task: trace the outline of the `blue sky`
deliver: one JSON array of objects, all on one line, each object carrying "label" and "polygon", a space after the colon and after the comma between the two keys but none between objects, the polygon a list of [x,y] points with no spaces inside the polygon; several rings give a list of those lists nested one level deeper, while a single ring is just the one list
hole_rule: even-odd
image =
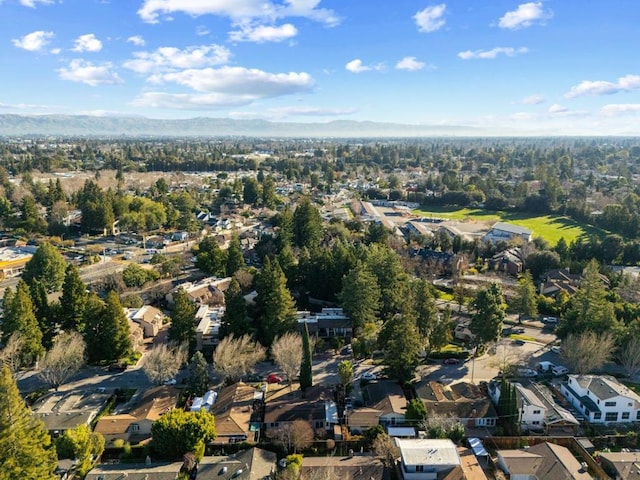
[{"label": "blue sky", "polygon": [[443,3],[407,0],[0,0],[0,113],[45,114],[141,115],[153,118],[190,118],[199,116],[266,119],[276,121],[319,122],[342,119],[418,124],[481,126],[495,133],[564,134],[640,134],[640,28],[640,2],[629,0],[556,0],[525,2],[501,0],[451,0]]}]

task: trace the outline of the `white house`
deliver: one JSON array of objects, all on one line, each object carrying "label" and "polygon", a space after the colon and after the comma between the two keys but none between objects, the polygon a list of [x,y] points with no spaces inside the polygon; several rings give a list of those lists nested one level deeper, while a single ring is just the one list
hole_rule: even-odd
[{"label": "white house", "polygon": [[574,407],[583,414],[586,420],[591,423],[627,423],[640,421],[640,396],[618,381],[614,377],[602,375],[569,375],[568,382],[561,385],[561,392]]},{"label": "white house", "polygon": [[530,242],[533,237],[533,232],[527,228],[503,222],[497,222],[492,227],[488,233],[483,238],[483,240],[488,242],[507,241],[514,238],[521,238],[526,242]]},{"label": "white house", "polygon": [[[546,413],[546,408],[544,402],[538,398],[536,394],[519,383],[513,381],[512,385],[515,387],[519,417],[519,423],[521,430],[525,431],[534,430],[542,430],[544,420]],[[491,383],[489,390],[489,394],[496,405],[498,404],[500,396],[500,384],[496,383]]]},{"label": "white house", "polygon": [[219,332],[221,325],[221,320],[225,312],[225,306],[213,307],[206,305],[201,305],[196,313],[196,322],[198,322],[196,329],[196,349],[200,350],[204,347],[215,347],[219,342]]},{"label": "white house", "polygon": [[435,480],[461,465],[461,461],[455,444],[450,439],[412,439],[394,438],[395,442],[400,451],[400,469],[403,480]]}]

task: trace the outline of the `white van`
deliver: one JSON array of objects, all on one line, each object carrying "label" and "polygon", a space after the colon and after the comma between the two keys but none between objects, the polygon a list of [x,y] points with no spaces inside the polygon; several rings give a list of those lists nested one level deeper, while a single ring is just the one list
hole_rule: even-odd
[{"label": "white van", "polygon": [[543,361],[536,364],[536,367],[539,372],[543,372],[546,373],[551,372],[554,367],[555,369],[555,364],[552,363],[547,361]]},{"label": "white van", "polygon": [[557,365],[552,368],[552,374],[555,376],[561,376],[566,374],[570,372],[568,368],[561,365]]}]

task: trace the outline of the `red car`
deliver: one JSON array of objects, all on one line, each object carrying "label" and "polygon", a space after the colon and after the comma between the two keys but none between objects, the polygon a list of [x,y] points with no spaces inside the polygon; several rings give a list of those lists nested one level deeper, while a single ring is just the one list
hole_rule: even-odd
[{"label": "red car", "polygon": [[448,358],[443,361],[443,364],[448,365],[456,365],[460,363],[460,360],[456,358]]},{"label": "red car", "polygon": [[278,376],[275,374],[270,374],[267,378],[267,383],[278,383],[282,382],[282,377]]}]

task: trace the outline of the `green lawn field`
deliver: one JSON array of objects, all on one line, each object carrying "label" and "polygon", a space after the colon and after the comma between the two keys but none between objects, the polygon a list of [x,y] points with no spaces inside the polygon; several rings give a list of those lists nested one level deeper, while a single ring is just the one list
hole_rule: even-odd
[{"label": "green lawn field", "polygon": [[492,222],[503,221],[524,227],[533,231],[534,237],[541,237],[548,242],[551,246],[555,246],[559,239],[563,237],[568,244],[581,236],[598,235],[603,234],[600,230],[588,225],[582,225],[567,217],[552,215],[535,215],[518,212],[506,212],[490,211],[474,208],[463,208],[429,207],[429,210],[413,210],[414,215],[438,217],[460,221],[469,220]]}]

